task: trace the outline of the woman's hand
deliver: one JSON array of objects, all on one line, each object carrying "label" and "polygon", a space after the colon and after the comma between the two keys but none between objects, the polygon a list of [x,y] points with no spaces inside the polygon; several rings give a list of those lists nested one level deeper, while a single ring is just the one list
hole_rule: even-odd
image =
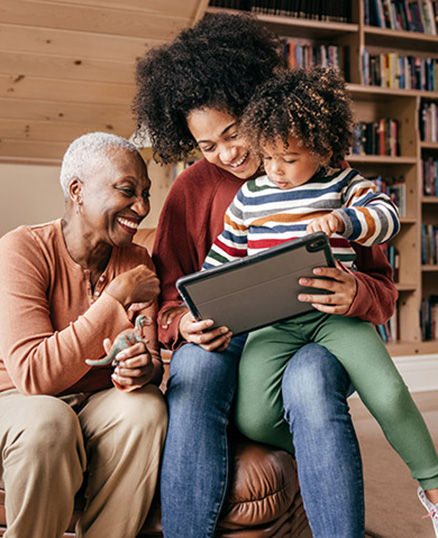
[{"label": "woman's hand", "polygon": [[214,321],[209,319],[206,320],[196,321],[190,312],[188,312],[180,319],[179,331],[183,338],[188,342],[197,344],[207,351],[214,351],[219,352],[224,350],[228,347],[232,334],[228,328],[223,326],[212,329],[211,327],[214,325]]},{"label": "woman's hand", "polygon": [[302,302],[310,302],[315,309],[326,313],[343,315],[348,312],[355,297],[356,293],[357,285],[355,277],[342,269],[340,263],[336,262],[337,268],[322,267],[313,269],[314,274],[319,278],[300,278],[299,283],[300,285],[328,290],[333,293],[327,294],[318,294],[300,293],[298,299]]},{"label": "woman's hand", "polygon": [[[140,341],[124,349],[117,354],[116,359],[119,362],[111,376],[116,386],[122,389],[130,389],[132,390],[141,388],[152,380],[154,372],[154,366],[151,355],[147,347],[146,341]],[[108,354],[112,344],[110,339],[105,339],[103,344],[106,352]]]},{"label": "woman's hand", "polygon": [[162,313],[160,319],[160,323],[161,327],[167,329],[173,321],[175,317],[176,317],[185,312],[188,312],[188,307],[183,305],[175,307],[169,308]]},{"label": "woman's hand", "polygon": [[145,265],[138,265],[138,266],[117,276],[109,285],[105,291],[111,295],[116,299],[127,309],[133,303],[141,303],[148,306],[153,302],[160,292],[159,281],[155,273]]}]

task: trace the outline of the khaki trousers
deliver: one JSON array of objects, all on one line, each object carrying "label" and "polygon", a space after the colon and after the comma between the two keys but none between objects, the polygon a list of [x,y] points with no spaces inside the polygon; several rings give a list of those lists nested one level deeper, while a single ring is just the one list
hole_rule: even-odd
[{"label": "khaki trousers", "polygon": [[87,470],[86,507],[76,527],[76,536],[86,538],[134,538],[139,532],[148,512],[155,489],[167,425],[167,409],[163,398],[156,386],[148,385],[140,390],[126,393],[113,388],[90,395],[78,394],[62,398],[47,396],[24,396],[14,389],[0,393],[0,483],[6,490],[5,508],[8,527],[4,538],[61,538],[72,516],[75,495],[83,481],[83,473]]}]

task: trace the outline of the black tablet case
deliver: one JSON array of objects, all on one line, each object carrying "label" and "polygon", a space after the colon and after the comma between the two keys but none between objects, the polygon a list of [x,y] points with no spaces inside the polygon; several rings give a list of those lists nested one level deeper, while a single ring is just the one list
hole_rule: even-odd
[{"label": "black tablet case", "polygon": [[176,283],[177,289],[196,319],[213,319],[216,326],[226,325],[235,335],[253,330],[313,309],[310,303],[302,303],[297,300],[298,293],[326,293],[328,291],[302,287],[298,283],[299,278],[308,276],[314,278],[313,268],[324,266],[336,266],[327,236],[321,231],[268,249],[258,254],[249,256],[203,271],[182,277]]}]

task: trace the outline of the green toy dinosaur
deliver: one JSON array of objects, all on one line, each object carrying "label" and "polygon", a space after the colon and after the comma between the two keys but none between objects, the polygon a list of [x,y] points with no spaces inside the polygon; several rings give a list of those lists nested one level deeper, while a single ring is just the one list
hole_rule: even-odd
[{"label": "green toy dinosaur", "polygon": [[147,325],[148,318],[144,315],[139,315],[136,320],[134,329],[128,329],[117,336],[107,356],[97,360],[86,359],[85,361],[88,365],[95,366],[108,365],[110,362],[112,366],[117,366],[118,360],[115,358],[120,351],[138,342],[144,341],[142,337],[142,329],[144,325]]}]

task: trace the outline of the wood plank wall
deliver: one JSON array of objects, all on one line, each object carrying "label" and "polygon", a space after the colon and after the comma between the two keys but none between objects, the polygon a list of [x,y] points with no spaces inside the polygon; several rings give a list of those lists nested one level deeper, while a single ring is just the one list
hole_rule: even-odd
[{"label": "wood plank wall", "polygon": [[182,28],[190,26],[202,16],[209,0],[0,0],[0,162],[14,162],[58,164],[70,141],[86,132],[101,130],[129,137],[136,126],[131,111],[131,104],[135,91],[134,73],[136,61],[149,48],[173,38]]}]

